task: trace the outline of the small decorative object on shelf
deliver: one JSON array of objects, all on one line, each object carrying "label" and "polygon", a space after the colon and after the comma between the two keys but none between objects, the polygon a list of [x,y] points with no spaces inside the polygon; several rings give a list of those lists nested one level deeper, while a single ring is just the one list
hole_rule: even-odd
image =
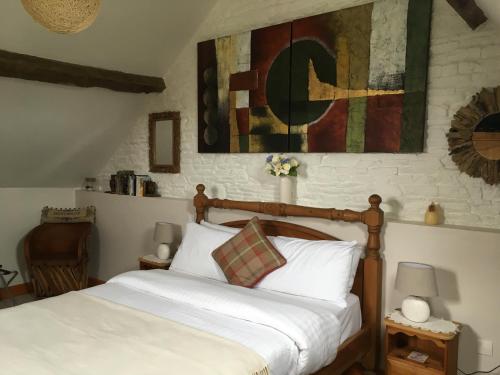
[{"label": "small decorative object on shelf", "polygon": [[432,202],[429,206],[425,214],[425,218],[424,220],[425,224],[430,225],[437,225],[440,223],[440,219],[438,209],[438,207],[436,203]]},{"label": "small decorative object on shelf", "polygon": [[142,270],[159,269],[168,270],[170,266],[172,259],[170,259],[164,260],[160,259],[154,255],[147,255],[139,258],[140,269]]},{"label": "small decorative object on shelf", "polygon": [[405,317],[411,321],[420,323],[425,322],[430,318],[430,308],[428,303],[424,298],[429,297],[433,297],[438,295],[437,285],[434,268],[429,265],[410,262],[401,262],[398,266],[396,281],[396,289],[399,291],[408,295],[402,303],[402,312]]},{"label": "small decorative object on shelf", "polygon": [[145,197],[158,197],[162,196],[158,193],[158,186],[156,182],[152,181],[145,181],[144,184]]},{"label": "small decorative object on shelf", "polygon": [[96,191],[97,179],[92,177],[86,177],[84,181],[83,188],[84,190],[89,191]]},{"label": "small decorative object on shelf", "polygon": [[174,239],[174,228],[173,224],[164,222],[157,222],[155,229],[154,240],[158,243],[157,252],[157,257],[162,260],[166,260],[170,258],[171,252],[170,245]]},{"label": "small decorative object on shelf", "polygon": [[457,375],[458,342],[460,327],[458,323],[446,321],[431,317],[430,322],[418,324],[413,322],[411,326],[400,323],[400,318],[405,319],[399,311],[395,311],[384,320],[386,328],[385,344],[386,350],[386,375],[393,375],[419,374],[428,375]]},{"label": "small decorative object on shelf", "polygon": [[269,155],[266,159],[266,163],[265,168],[266,172],[274,176],[280,177],[280,202],[289,204],[293,203],[293,181],[291,177],[297,177],[300,164],[295,158],[286,156],[279,154]]}]

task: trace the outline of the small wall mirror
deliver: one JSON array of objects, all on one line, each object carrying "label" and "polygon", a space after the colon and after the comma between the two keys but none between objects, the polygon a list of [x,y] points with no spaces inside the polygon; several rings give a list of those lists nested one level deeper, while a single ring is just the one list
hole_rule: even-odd
[{"label": "small wall mirror", "polygon": [[150,172],[157,173],[180,173],[180,112],[163,112],[161,113],[153,113],[149,115],[149,148]]}]

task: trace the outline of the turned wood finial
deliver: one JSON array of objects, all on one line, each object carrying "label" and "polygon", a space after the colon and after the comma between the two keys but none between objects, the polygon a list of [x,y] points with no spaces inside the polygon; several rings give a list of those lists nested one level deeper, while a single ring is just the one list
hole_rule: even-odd
[{"label": "turned wood finial", "polygon": [[205,185],[201,184],[198,184],[196,187],[196,189],[199,195],[200,194],[204,194],[206,188]]},{"label": "turned wood finial", "polygon": [[208,197],[204,194],[205,190],[205,185],[201,184],[200,184],[196,186],[197,194],[194,198],[194,204],[196,211],[196,222],[199,223],[203,220],[205,219],[205,213],[208,200]]},{"label": "turned wood finial", "polygon": [[371,196],[370,195],[369,202],[372,208],[378,209],[380,206],[382,202],[382,198],[379,195],[375,194]]}]

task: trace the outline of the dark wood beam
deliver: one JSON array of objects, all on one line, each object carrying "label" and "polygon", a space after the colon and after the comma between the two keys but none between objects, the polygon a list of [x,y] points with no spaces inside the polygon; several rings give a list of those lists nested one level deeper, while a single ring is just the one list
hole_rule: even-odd
[{"label": "dark wood beam", "polygon": [[455,10],[466,22],[470,27],[474,30],[479,26],[484,23],[488,20],[481,8],[476,4],[475,0],[447,0],[448,2]]},{"label": "dark wood beam", "polygon": [[22,54],[0,50],[0,76],[15,78],[82,87],[99,87],[117,91],[135,93],[159,93],[165,90],[165,84],[163,78],[146,76],[121,72],[74,64]]}]

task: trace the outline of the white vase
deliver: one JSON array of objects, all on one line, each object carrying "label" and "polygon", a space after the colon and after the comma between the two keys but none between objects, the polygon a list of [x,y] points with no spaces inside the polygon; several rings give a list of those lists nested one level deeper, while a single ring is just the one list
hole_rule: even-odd
[{"label": "white vase", "polygon": [[293,202],[293,179],[290,177],[279,177],[280,183],[280,201],[281,203],[292,204]]}]

